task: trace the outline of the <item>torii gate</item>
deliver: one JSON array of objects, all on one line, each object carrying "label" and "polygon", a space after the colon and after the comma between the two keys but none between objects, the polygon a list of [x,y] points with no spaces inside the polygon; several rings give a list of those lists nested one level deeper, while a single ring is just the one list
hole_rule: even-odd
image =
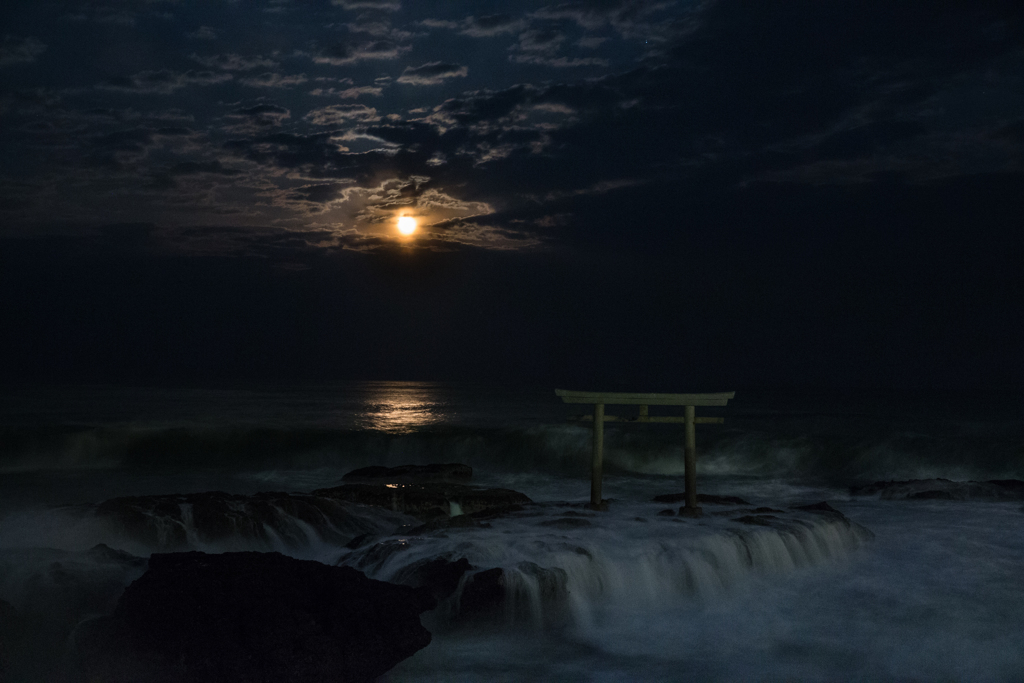
[{"label": "torii gate", "polygon": [[[594,416],[581,416],[585,420],[593,420],[593,447],[591,497],[590,508],[604,511],[607,507],[602,501],[603,449],[603,423],[611,422],[685,423],[685,450],[684,465],[685,487],[685,505],[679,513],[690,516],[700,516],[702,510],[697,506],[696,485],[696,463],[695,424],[724,423],[724,417],[695,417],[695,406],[726,406],[729,399],[734,398],[736,392],[684,394],[646,393],[592,392],[556,389],[555,393],[567,404],[594,404]],[[652,417],[647,414],[650,405],[668,406],[682,405],[685,409],[683,417]],[[605,405],[639,405],[639,414],[632,418],[604,414]]]}]

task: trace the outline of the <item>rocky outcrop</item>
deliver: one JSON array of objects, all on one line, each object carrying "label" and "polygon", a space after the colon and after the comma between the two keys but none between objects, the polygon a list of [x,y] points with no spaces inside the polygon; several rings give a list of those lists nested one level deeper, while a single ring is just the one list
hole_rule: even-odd
[{"label": "rocky outcrop", "polygon": [[182,681],[220,683],[371,681],[431,642],[430,633],[420,625],[419,614],[435,607],[435,600],[426,591],[373,580],[354,569],[292,559],[277,553],[226,553],[218,556],[194,552],[152,555],[147,572],[126,589],[113,614],[81,627],[77,640],[82,667],[87,681],[168,683]]},{"label": "rocky outcrop", "polygon": [[115,498],[99,504],[94,512],[127,538],[151,548],[166,550],[184,549],[197,544],[242,541],[268,547],[280,542],[288,547],[300,547],[310,543],[310,531],[331,543],[343,545],[361,534],[378,534],[401,523],[400,519],[371,519],[337,498],[307,494],[270,492],[247,495],[230,494],[223,492],[192,493]]},{"label": "rocky outcrop", "polygon": [[851,487],[851,494],[860,496],[875,495],[884,500],[984,500],[1005,501],[1024,500],[1024,481],[1014,479],[1006,480],[972,481],[953,481],[942,478],[937,479],[894,481],[878,481],[868,484]]},{"label": "rocky outcrop", "polygon": [[393,467],[374,466],[366,467],[349,472],[342,477],[343,481],[350,483],[404,484],[413,483],[458,482],[468,482],[472,477],[473,471],[470,466],[457,463],[447,464],[409,465]]},{"label": "rocky outcrop", "polygon": [[732,522],[748,526],[770,527],[779,531],[803,533],[807,529],[823,524],[836,524],[851,530],[862,540],[869,540],[874,538],[873,532],[848,518],[840,511],[834,508],[828,502],[822,501],[816,503],[790,506],[787,510],[764,507],[738,509],[713,513],[718,516],[728,516]]},{"label": "rocky outcrop", "polygon": [[425,519],[441,516],[455,516],[461,514],[475,514],[493,510],[506,509],[533,502],[522,493],[506,489],[478,487],[451,483],[428,483],[424,484],[350,484],[314,491],[312,495],[330,499],[380,507]]}]

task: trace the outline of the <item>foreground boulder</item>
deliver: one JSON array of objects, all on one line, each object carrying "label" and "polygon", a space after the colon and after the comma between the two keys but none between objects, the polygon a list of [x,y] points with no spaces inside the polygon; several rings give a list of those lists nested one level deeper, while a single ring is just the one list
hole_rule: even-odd
[{"label": "foreground boulder", "polygon": [[293,559],[277,553],[226,553],[218,556],[192,552],[152,555],[147,572],[127,588],[112,615],[84,624],[76,639],[85,680],[108,683],[145,681],[149,683],[268,683],[280,681],[328,682],[371,681],[431,642],[431,635],[420,623],[419,614],[435,607],[435,599],[425,591],[373,580],[353,569]]},{"label": "foreground boulder", "polygon": [[457,463],[447,464],[409,465],[393,467],[374,466],[366,467],[349,472],[342,477],[342,481],[352,483],[402,484],[413,483],[452,482],[468,482],[472,477],[473,471],[470,466]]},{"label": "foreground boulder", "polygon": [[508,489],[478,487],[451,483],[428,483],[424,484],[350,484],[314,491],[312,495],[336,500],[380,507],[424,519],[445,515],[476,514],[494,510],[507,510],[533,501],[525,495]]},{"label": "foreground boulder", "polygon": [[851,495],[876,495],[883,500],[1009,500],[1024,500],[1024,481],[1012,479],[1008,480],[970,481],[959,482],[941,478],[935,479],[896,481],[878,481],[868,484],[851,487]]}]

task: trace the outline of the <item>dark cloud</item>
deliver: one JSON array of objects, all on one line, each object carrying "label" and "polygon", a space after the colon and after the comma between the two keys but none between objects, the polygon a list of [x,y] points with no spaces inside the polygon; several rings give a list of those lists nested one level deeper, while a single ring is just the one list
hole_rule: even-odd
[{"label": "dark cloud", "polygon": [[345,66],[368,60],[395,60],[402,54],[410,50],[411,46],[398,44],[394,41],[385,39],[373,39],[369,40],[337,41],[308,53],[303,53],[308,55],[314,63],[335,66]]},{"label": "dark cloud", "polygon": [[416,67],[406,67],[402,74],[398,77],[397,82],[412,85],[437,85],[448,79],[458,77],[466,77],[469,69],[463,65],[441,62],[430,62]]},{"label": "dark cloud", "polygon": [[217,39],[218,35],[214,29],[208,26],[200,26],[194,31],[188,34],[188,37],[197,40],[207,40],[212,41]]},{"label": "dark cloud", "polygon": [[153,71],[143,71],[132,76],[111,78],[99,84],[98,88],[105,90],[128,92],[163,94],[170,94],[189,85],[198,85],[207,86],[226,82],[233,78],[230,74],[216,73],[209,71],[195,71],[177,72],[170,70],[164,69]]},{"label": "dark cloud", "polygon": [[241,171],[234,169],[224,167],[219,160],[214,160],[205,162],[187,161],[179,162],[173,165],[166,170],[166,174],[170,176],[194,175],[199,174],[211,174],[229,176],[239,175]]},{"label": "dark cloud", "polygon": [[397,0],[331,0],[332,4],[347,10],[377,10],[391,12],[398,11],[401,7],[401,3]]},{"label": "dark cloud", "polygon": [[375,108],[359,104],[343,104],[329,106],[311,110],[304,118],[314,125],[323,126],[341,126],[350,122],[372,122],[380,119]]},{"label": "dark cloud", "polygon": [[46,50],[47,45],[35,37],[18,37],[10,35],[5,35],[0,44],[0,67],[33,62]]},{"label": "dark cloud", "polygon": [[288,195],[289,199],[297,201],[304,201],[316,203],[326,203],[337,199],[340,195],[342,189],[347,185],[336,183],[321,184],[309,185],[297,188]]},{"label": "dark cloud", "polygon": [[523,25],[523,20],[507,14],[493,14],[476,17],[470,16],[465,21],[461,33],[475,37],[488,37],[504,33],[513,33]]},{"label": "dark cloud", "polygon": [[517,33],[525,28],[529,23],[527,19],[506,14],[493,14],[478,17],[470,16],[458,21],[435,19],[426,19],[421,22],[425,27],[456,30],[463,35],[479,38],[485,38],[505,34]]},{"label": "dark cloud", "polygon": [[190,58],[208,68],[229,71],[247,71],[258,68],[274,68],[280,65],[276,61],[259,56],[245,56],[233,53],[229,53],[203,56],[193,53]]},{"label": "dark cloud", "polygon": [[309,80],[305,74],[285,74],[273,72],[268,72],[255,76],[240,79],[240,83],[249,87],[264,88],[290,88],[304,83]]}]

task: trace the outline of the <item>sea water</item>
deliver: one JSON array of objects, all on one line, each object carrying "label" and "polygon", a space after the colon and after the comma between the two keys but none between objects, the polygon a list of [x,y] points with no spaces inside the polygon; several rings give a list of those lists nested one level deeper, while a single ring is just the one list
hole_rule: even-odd
[{"label": "sea water", "polygon": [[[203,492],[309,491],[338,484],[344,473],[363,466],[461,462],[474,466],[474,483],[520,490],[537,503],[527,515],[494,519],[485,527],[404,537],[387,535],[403,521],[396,512],[368,513],[393,551],[375,554],[327,542],[310,528],[302,543],[238,539],[213,545],[191,535],[188,546],[209,552],[245,549],[278,550],[296,557],[355,566],[385,581],[419,559],[466,557],[476,567],[504,566],[511,596],[501,615],[463,628],[430,614],[423,616],[435,640],[386,676],[392,681],[643,680],[1021,680],[1024,676],[1024,514],[1021,502],[888,500],[850,495],[851,484],[890,479],[1024,479],[1024,426],[1020,402],[1004,397],[741,391],[727,408],[698,409],[698,414],[726,417],[725,425],[698,426],[699,492],[743,497],[753,505],[780,508],[825,500],[852,520],[852,525],[811,522],[791,533],[752,527],[739,533],[714,514],[697,521],[661,516],[653,495],[682,491],[682,433],[677,425],[607,425],[604,496],[612,501],[608,513],[589,513],[581,507],[589,496],[590,429],[566,418],[581,410],[560,403],[551,389],[454,384],[374,382],[270,389],[161,389],[89,388],[7,389],[0,396],[0,598],[48,623],[37,630],[52,640],[20,654],[10,666],[18,680],[48,680],[72,647],[74,621],[93,616],[146,568],[91,551],[98,543],[142,557],[160,549],[119,535],[93,517],[94,504],[117,496]],[[532,566],[564,572],[568,594],[552,602]],[[71,585],[88,584],[104,600],[68,599]],[[568,514],[585,521],[578,526],[558,525]],[[631,407],[609,407],[607,412],[629,414]]]}]

